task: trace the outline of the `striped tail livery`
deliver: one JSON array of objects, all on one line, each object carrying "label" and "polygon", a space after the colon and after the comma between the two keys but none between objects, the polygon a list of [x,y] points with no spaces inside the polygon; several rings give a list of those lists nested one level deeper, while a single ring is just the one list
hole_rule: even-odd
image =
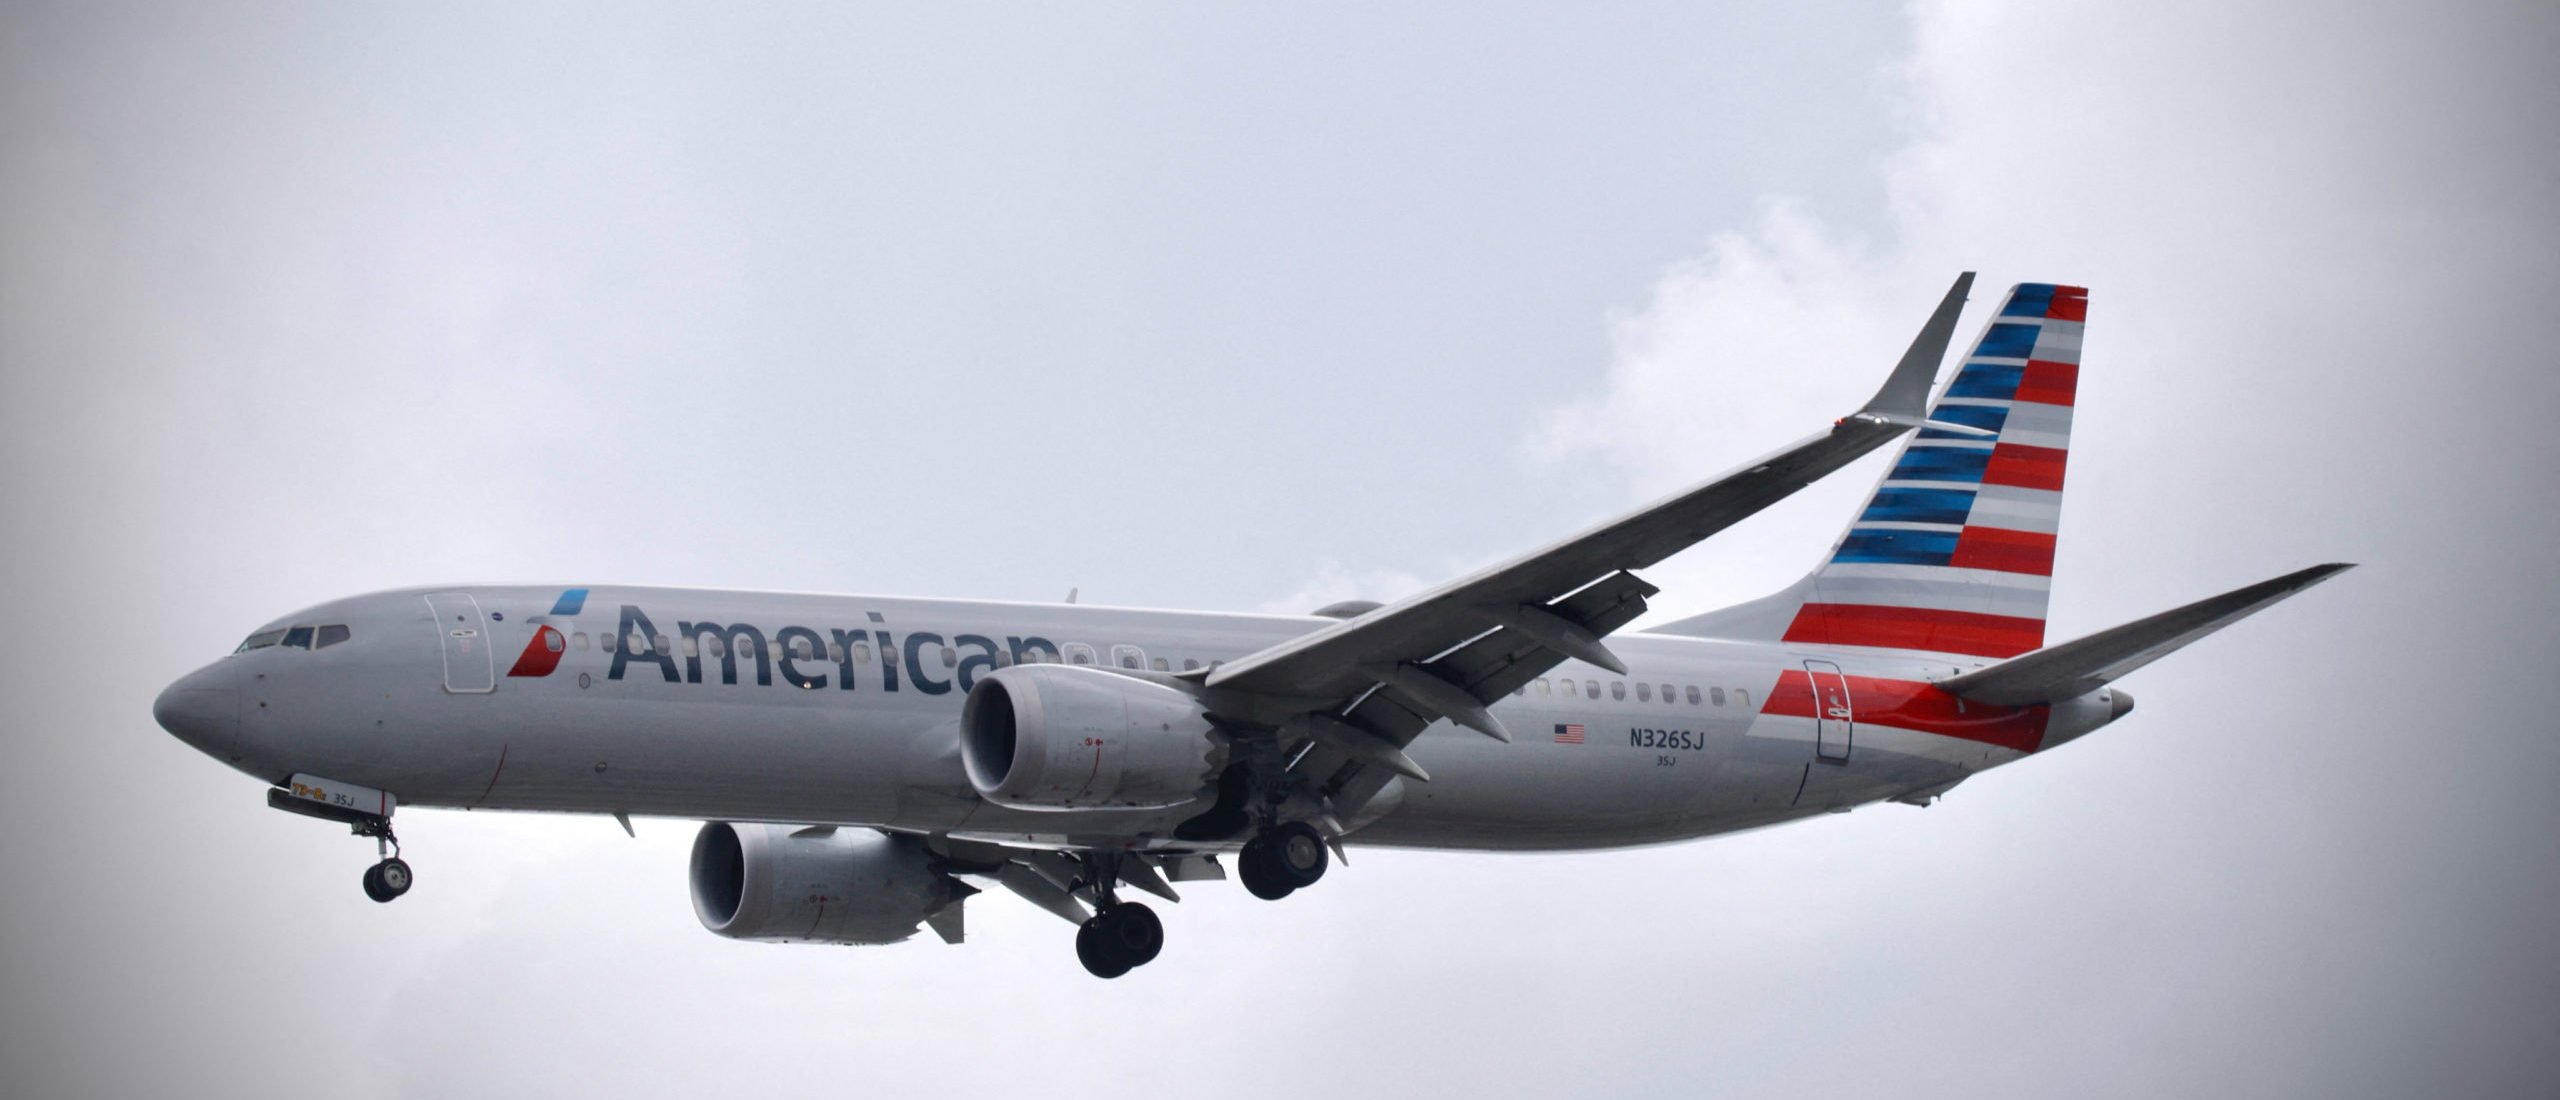
[{"label": "striped tail livery", "polygon": [[1928,414],[1930,424],[1906,442],[1862,510],[1819,570],[1777,595],[1658,628],[1664,633],[1946,654],[1999,660],[2042,646],[2087,304],[2084,287],[2031,282],[2014,286]]}]

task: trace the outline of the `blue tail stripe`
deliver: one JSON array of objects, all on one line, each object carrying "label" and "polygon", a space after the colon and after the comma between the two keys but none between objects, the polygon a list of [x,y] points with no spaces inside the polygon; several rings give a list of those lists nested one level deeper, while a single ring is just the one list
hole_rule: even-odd
[{"label": "blue tail stripe", "polygon": [[1970,515],[1975,493],[1969,490],[1904,488],[1885,488],[1878,490],[1859,522],[1883,522],[1964,524]]},{"label": "blue tail stripe", "polygon": [[1974,352],[1975,357],[2025,359],[2030,356],[2042,326],[2006,323],[1994,323],[1987,330]]},{"label": "blue tail stripe", "polygon": [[1985,450],[1921,447],[1915,446],[1907,449],[1888,476],[1888,480],[1963,482],[1980,483],[1991,452]]},{"label": "blue tail stripe", "polygon": [[1948,565],[1959,537],[1957,532],[1891,530],[1877,531],[1852,529],[1831,560],[1841,563],[1881,563],[1885,564]]},{"label": "blue tail stripe", "polygon": [[2049,309],[2057,287],[2052,284],[2020,284],[2002,311],[2002,316],[2043,318]]},{"label": "blue tail stripe", "polygon": [[2014,399],[2025,368],[2019,365],[1996,365],[1980,363],[1967,363],[1950,385],[1944,396],[2005,400]]}]

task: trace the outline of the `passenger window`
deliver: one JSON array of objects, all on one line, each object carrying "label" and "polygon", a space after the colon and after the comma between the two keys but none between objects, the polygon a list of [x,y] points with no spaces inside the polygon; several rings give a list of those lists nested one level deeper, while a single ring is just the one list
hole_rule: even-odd
[{"label": "passenger window", "polygon": [[1747,690],[1736,688],[1733,693],[1736,705],[1747,708],[1751,705]]},{"label": "passenger window", "polygon": [[310,649],[314,629],[307,625],[291,627],[286,633],[282,642],[285,647]]},{"label": "passenger window", "polygon": [[803,636],[795,636],[791,641],[789,647],[791,658],[795,660],[813,660],[814,657],[809,639]]},{"label": "passenger window", "polygon": [[238,653],[274,646],[282,640],[286,632],[282,630],[273,630],[253,634],[246,638],[234,652]]},{"label": "passenger window", "polygon": [[1537,694],[1541,696],[1548,696],[1551,692],[1551,688],[1547,679],[1543,678],[1539,678],[1533,681]]},{"label": "passenger window", "polygon": [[1199,663],[1196,659],[1186,658],[1183,662],[1183,667],[1184,671],[1195,671],[1200,667]]},{"label": "passenger window", "polygon": [[871,663],[872,657],[871,649],[868,643],[856,643],[852,648],[854,659],[857,663],[866,665]]},{"label": "passenger window", "polygon": [[1712,687],[1709,692],[1713,705],[1720,707],[1727,705],[1726,693],[1722,687]]},{"label": "passenger window", "polygon": [[1095,654],[1091,647],[1082,643],[1069,643],[1064,647],[1069,664],[1088,666],[1095,664]]},{"label": "passenger window", "polygon": [[619,647],[619,635],[599,635],[599,642],[604,652],[611,653],[616,652]]},{"label": "passenger window", "polygon": [[1144,665],[1144,654],[1140,648],[1132,645],[1116,645],[1110,648],[1114,663],[1125,669],[1136,670]]},{"label": "passenger window", "polygon": [[741,637],[736,640],[735,647],[738,656],[742,658],[752,658],[756,655],[757,647],[757,640],[751,637]]},{"label": "passenger window", "polygon": [[1639,702],[1650,702],[1652,698],[1652,684],[1639,681],[1636,685],[1636,694]]},{"label": "passenger window", "polygon": [[1586,693],[1589,698],[1595,700],[1599,698],[1601,690],[1599,683],[1595,680],[1585,681]]},{"label": "passenger window", "polygon": [[[542,639],[547,650],[555,654],[562,652],[567,645],[563,637],[557,630],[544,629],[538,632],[538,636]],[[318,644],[323,647],[332,644],[329,633],[332,628],[324,626],[320,631]]]},{"label": "passenger window", "polygon": [[991,658],[995,667],[1000,668],[1006,667],[1011,663],[1010,654],[1002,650],[997,650]]},{"label": "passenger window", "polygon": [[[704,651],[706,647],[703,639],[695,635],[686,635],[683,640],[682,646],[684,657],[695,657],[705,655]],[[706,655],[716,657],[717,653],[710,653]]]},{"label": "passenger window", "polygon": [[651,635],[652,652],[658,654],[665,654],[671,651],[669,637],[661,633]]},{"label": "passenger window", "polygon": [[321,625],[317,630],[314,648],[324,648],[350,640],[351,636],[350,628],[342,624]]},{"label": "passenger window", "polygon": [[894,648],[885,645],[879,650],[881,663],[885,666],[894,667],[900,663],[898,651]]},{"label": "passenger window", "polygon": [[1167,659],[1159,657],[1154,659],[1149,663],[1152,670],[1159,672],[1170,672],[1170,667]]},{"label": "passenger window", "polygon": [[1623,701],[1626,697],[1626,684],[1621,681],[1612,681],[1609,686],[1613,701]]},{"label": "passenger window", "polygon": [[942,646],[940,651],[943,668],[954,668],[958,662],[956,648],[949,646]]},{"label": "passenger window", "polygon": [[583,652],[589,650],[589,637],[581,630],[572,635],[572,644],[576,650]]}]

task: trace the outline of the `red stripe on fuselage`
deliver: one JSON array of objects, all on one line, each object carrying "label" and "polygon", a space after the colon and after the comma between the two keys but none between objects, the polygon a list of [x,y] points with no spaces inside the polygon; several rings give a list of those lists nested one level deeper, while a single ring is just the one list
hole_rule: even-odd
[{"label": "red stripe on fuselage", "polygon": [[2069,407],[2074,405],[2078,364],[2030,359],[2025,365],[2013,401]]},{"label": "red stripe on fuselage", "polygon": [[[1846,675],[1850,695],[1852,722],[1857,726],[1880,725],[1972,741],[2024,752],[2035,752],[2043,741],[2051,709],[2042,705],[2020,708],[1964,702],[1929,683]],[[1785,672],[1764,703],[1763,715],[1817,718],[1816,701],[1810,674],[1800,669]]]},{"label": "red stripe on fuselage", "polygon": [[1810,603],[1803,606],[1782,639],[1791,643],[1845,645],[2005,657],[2033,650],[2042,644],[2044,620],[1930,608]]},{"label": "red stripe on fuselage", "polygon": [[556,629],[548,625],[539,626],[523,652],[507,673],[508,677],[541,677],[550,675],[558,667],[566,641]]},{"label": "red stripe on fuselage", "polygon": [[1982,479],[1983,484],[2058,491],[2063,488],[2067,451],[2061,449],[2029,446],[2004,442],[1996,445],[1986,466]]},{"label": "red stripe on fuselage", "polygon": [[1991,527],[1969,526],[1963,529],[1949,562],[1954,567],[2050,576],[2056,547],[2056,535]]}]

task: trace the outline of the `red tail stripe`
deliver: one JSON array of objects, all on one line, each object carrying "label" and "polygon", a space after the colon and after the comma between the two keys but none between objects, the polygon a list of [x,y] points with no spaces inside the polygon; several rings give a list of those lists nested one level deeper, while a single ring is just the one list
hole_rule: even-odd
[{"label": "red tail stripe", "polygon": [[1983,473],[1982,484],[2060,491],[2063,487],[2067,451],[2055,448],[2036,447],[2003,442],[1996,445]]},{"label": "red tail stripe", "polygon": [[[1853,727],[1880,725],[1967,740],[2029,753],[2041,747],[2050,715],[2048,706],[2016,708],[1964,702],[1928,683],[1847,675]],[[1785,672],[1764,703],[1763,715],[1817,718],[1815,694],[1809,673],[1799,670]]]},{"label": "red tail stripe", "polygon": [[2045,576],[2051,576],[2056,546],[2056,535],[1989,527],[1969,526],[1963,529],[1949,562],[1950,566]]},{"label": "red tail stripe", "polygon": [[2068,407],[2074,405],[2078,364],[2031,359],[2025,365],[2013,400]]},{"label": "red tail stripe", "polygon": [[1782,639],[1786,642],[1905,649],[2006,658],[2041,646],[2044,620],[1929,608],[1813,603],[1803,605]]},{"label": "red tail stripe", "polygon": [[2057,286],[2045,314],[2046,318],[2085,322],[2088,292],[2086,288],[2073,286]]}]

